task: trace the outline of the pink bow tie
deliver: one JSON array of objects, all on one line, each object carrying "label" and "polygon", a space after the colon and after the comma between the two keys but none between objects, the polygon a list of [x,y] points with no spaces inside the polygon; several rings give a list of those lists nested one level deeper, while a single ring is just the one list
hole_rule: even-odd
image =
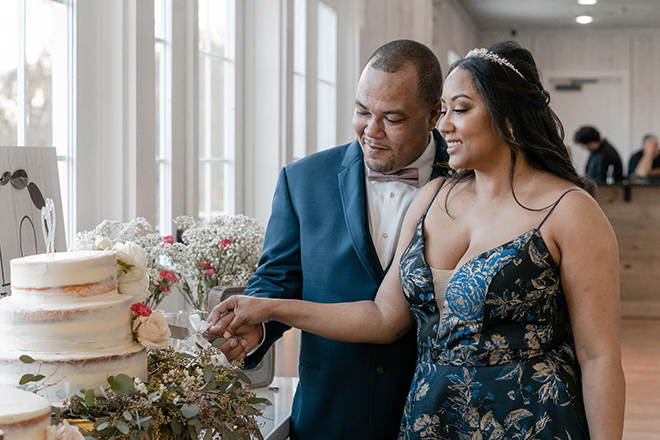
[{"label": "pink bow tie", "polygon": [[406,168],[398,171],[394,173],[389,173],[387,174],[374,171],[370,169],[368,171],[368,181],[384,182],[393,181],[404,183],[418,188],[418,168]]}]

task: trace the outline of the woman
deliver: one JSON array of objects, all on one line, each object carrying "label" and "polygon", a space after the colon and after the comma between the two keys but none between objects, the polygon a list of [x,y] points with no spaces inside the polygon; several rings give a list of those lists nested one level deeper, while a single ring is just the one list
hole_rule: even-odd
[{"label": "woman", "polygon": [[488,49],[475,50],[451,66],[442,95],[442,114],[438,129],[447,141],[450,168],[461,171],[445,182],[432,181],[422,189],[407,212],[396,257],[374,301],[322,305],[303,301],[233,297],[216,307],[210,319],[213,323],[222,313],[234,310],[215,325],[214,332],[229,334],[241,324],[276,320],[328,338],[351,342],[389,343],[417,324],[419,358],[403,418],[400,438],[438,438],[579,439],[621,439],[623,426],[624,380],[621,365],[619,332],[618,251],[613,229],[589,192],[592,188],[576,174],[563,141],[562,125],[548,106],[549,95],[543,88],[531,53],[512,42],[503,42]]}]

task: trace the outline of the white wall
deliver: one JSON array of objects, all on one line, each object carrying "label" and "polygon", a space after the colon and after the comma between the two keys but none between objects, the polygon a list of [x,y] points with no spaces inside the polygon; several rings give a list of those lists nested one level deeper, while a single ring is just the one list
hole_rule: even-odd
[{"label": "white wall", "polygon": [[374,51],[387,42],[399,39],[409,39],[417,41],[431,47],[433,38],[433,23],[432,18],[433,4],[432,0],[361,0],[360,5],[360,66],[363,67]]},{"label": "white wall", "polygon": [[[660,133],[660,101],[658,97],[660,93],[660,29],[648,28],[639,30],[634,29],[604,30],[587,29],[579,30],[519,29],[515,40],[531,51],[544,78],[560,73],[565,73],[576,76],[607,75],[622,78],[626,95],[621,100],[613,100],[608,104],[614,107],[628,107],[619,125],[611,127],[598,127],[604,137],[612,137],[615,132],[626,145],[619,145],[624,166],[627,162],[629,152],[637,150],[641,147],[641,139],[648,132]],[[512,38],[508,29],[479,32],[480,45],[487,46],[498,41]],[[567,144],[572,144],[573,132],[566,132]],[[576,125],[575,121],[563,121],[568,125]],[[553,92],[549,84],[545,83],[546,87]]]},{"label": "white wall", "polygon": [[450,50],[462,57],[470,50],[478,46],[478,30],[476,25],[472,19],[457,0],[435,0],[433,10],[433,35],[432,48],[439,59],[444,75],[449,70],[448,55]]}]

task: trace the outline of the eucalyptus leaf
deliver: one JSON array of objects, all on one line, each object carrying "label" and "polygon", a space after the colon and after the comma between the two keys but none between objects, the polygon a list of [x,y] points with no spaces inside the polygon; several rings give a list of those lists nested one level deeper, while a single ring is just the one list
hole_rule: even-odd
[{"label": "eucalyptus leaf", "polygon": [[60,423],[61,417],[61,409],[58,407],[56,407],[52,406],[53,411],[54,415],[53,416],[52,423],[53,425],[57,425]]},{"label": "eucalyptus leaf", "polygon": [[203,375],[204,381],[208,383],[212,380],[214,375],[213,372],[213,367],[210,365],[206,365],[203,370]]},{"label": "eucalyptus leaf", "polygon": [[207,429],[203,438],[203,440],[212,440],[213,436],[213,430],[211,429]]},{"label": "eucalyptus leaf", "polygon": [[130,412],[131,411],[126,410],[123,412],[123,416],[126,420],[131,421],[133,418]]},{"label": "eucalyptus leaf", "polygon": [[94,427],[98,429],[98,427],[102,424],[106,422],[109,422],[110,418],[110,417],[107,416],[99,418],[94,424]]},{"label": "eucalyptus leaf", "polygon": [[116,425],[118,430],[123,434],[125,434],[125,435],[129,433],[130,429],[127,423],[122,420],[119,420]]},{"label": "eucalyptus leaf", "polygon": [[181,414],[188,419],[190,419],[196,416],[199,412],[199,407],[196,405],[192,405],[184,404],[181,408]]},{"label": "eucalyptus leaf", "polygon": [[33,381],[37,382],[42,380],[46,377],[43,375],[36,375],[33,377]]},{"label": "eucalyptus leaf", "polygon": [[67,393],[63,390],[60,389],[55,393],[57,398],[62,400],[66,398],[67,397]]},{"label": "eucalyptus leaf", "polygon": [[224,344],[227,340],[227,338],[221,337],[216,339],[215,339],[212,344],[213,347],[218,348]]},{"label": "eucalyptus leaf", "polygon": [[197,437],[197,433],[194,426],[193,425],[189,425],[187,426],[189,434],[189,435],[191,439],[196,439]]},{"label": "eucalyptus leaf", "polygon": [[107,428],[108,428],[108,422],[104,422],[100,424],[96,427],[97,432],[98,431],[101,431]]},{"label": "eucalyptus leaf", "polygon": [[182,433],[183,431],[183,425],[181,421],[178,417],[173,417],[170,424],[174,433],[178,435]]},{"label": "eucalyptus leaf", "polygon": [[235,372],[236,374],[239,378],[241,380],[247,384],[251,384],[252,382],[246,374],[241,370],[236,370]]},{"label": "eucalyptus leaf", "polygon": [[27,355],[21,355],[19,358],[22,362],[26,364],[30,364],[34,362],[34,359],[31,357]]},{"label": "eucalyptus leaf", "polygon": [[128,375],[124,374],[118,374],[120,375],[108,377],[108,381],[111,388],[119,398],[129,393],[134,392],[135,388],[133,380]]},{"label": "eucalyptus leaf", "polygon": [[85,393],[85,403],[88,408],[94,406],[95,401],[95,397],[94,390],[92,389],[88,389]]},{"label": "eucalyptus leaf", "polygon": [[263,403],[267,405],[272,405],[272,404],[267,398],[263,398],[253,397],[246,400],[251,404],[261,404]]},{"label": "eucalyptus leaf", "polygon": [[20,378],[19,383],[19,385],[23,385],[28,383],[34,380],[34,376],[35,375],[27,373],[29,374],[25,374]]}]

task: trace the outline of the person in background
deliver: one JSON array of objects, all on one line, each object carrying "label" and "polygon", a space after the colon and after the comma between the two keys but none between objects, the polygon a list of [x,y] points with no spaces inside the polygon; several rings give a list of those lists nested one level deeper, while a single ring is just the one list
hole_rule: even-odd
[{"label": "person in background", "polygon": [[591,126],[583,126],[576,131],[574,141],[581,146],[589,151],[590,153],[585,169],[585,175],[593,180],[598,184],[613,183],[608,181],[608,170],[611,174],[610,179],[613,177],[614,182],[620,182],[623,180],[623,169],[621,160],[615,148],[606,140],[601,137],[599,131],[595,128]]},{"label": "person in background", "polygon": [[636,177],[645,178],[656,180],[660,179],[660,148],[657,136],[652,134],[648,134],[643,137],[643,142],[642,149],[633,154],[629,160],[628,171],[628,177],[632,178]]},{"label": "person in background", "polygon": [[225,312],[234,311],[220,320],[217,331],[227,328],[226,338],[244,323],[279,321],[325,337],[355,343],[390,343],[416,327],[418,362],[403,416],[399,439],[465,439],[622,440],[625,384],[621,362],[618,248],[614,231],[593,196],[594,181],[577,175],[562,137],[561,123],[549,106],[550,94],[543,88],[532,54],[514,42],[503,42],[486,49],[475,49],[450,67],[442,95],[442,115],[437,128],[448,143],[449,166],[458,171],[447,180],[435,179],[421,189],[408,210],[394,261],[374,300],[327,304],[297,300],[239,297],[229,298],[213,310],[216,318]]},{"label": "person in background", "polygon": [[[258,267],[245,292],[246,296],[300,300],[318,303],[330,303],[373,300],[380,284],[391,265],[404,215],[418,190],[430,180],[445,174],[448,157],[444,140],[434,128],[440,115],[442,78],[439,62],[431,50],[420,43],[408,40],[397,40],[380,47],[369,60],[361,75],[356,94],[353,124],[357,139],[348,144],[313,154],[283,168],[276,187],[262,255]],[[384,440],[396,438],[402,413],[417,358],[414,329],[410,329],[401,339],[385,345],[338,342],[307,332],[302,332],[299,362],[299,382],[291,414],[291,440],[337,440],[341,439]],[[266,324],[263,344],[246,358],[247,368],[256,366],[270,346],[290,327],[273,322]],[[236,334],[246,338],[248,350],[253,350],[261,338],[262,326],[246,325]],[[223,348],[229,359],[240,359],[244,354],[241,345],[232,340],[234,347]],[[209,322],[214,323],[218,316],[211,313]]]}]

